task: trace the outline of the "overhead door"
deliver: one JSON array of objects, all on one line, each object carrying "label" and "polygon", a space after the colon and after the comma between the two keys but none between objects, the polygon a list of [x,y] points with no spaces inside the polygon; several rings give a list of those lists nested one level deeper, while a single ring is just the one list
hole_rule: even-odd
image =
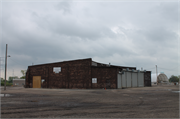
[{"label": "overhead door", "polygon": [[126,75],[127,73],[126,77],[127,76],[126,80],[127,78],[127,87],[131,87],[131,72],[127,72]]},{"label": "overhead door", "polygon": [[33,76],[33,88],[41,88],[41,76]]},{"label": "overhead door", "polygon": [[134,73],[133,71],[132,76],[132,87],[137,87],[137,73]]},{"label": "overhead door", "polygon": [[122,74],[118,74],[117,85],[118,83],[118,88],[122,88]]},{"label": "overhead door", "polygon": [[138,87],[144,87],[144,73],[140,73],[139,71],[138,76]]},{"label": "overhead door", "polygon": [[122,87],[125,87],[123,88],[127,87],[126,84],[126,76],[125,78],[126,73],[125,71],[123,75],[122,73]]}]

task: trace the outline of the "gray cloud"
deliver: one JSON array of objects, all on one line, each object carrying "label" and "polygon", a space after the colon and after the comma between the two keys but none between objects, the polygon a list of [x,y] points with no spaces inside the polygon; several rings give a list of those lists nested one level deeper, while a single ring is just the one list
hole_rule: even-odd
[{"label": "gray cloud", "polygon": [[[16,74],[20,75],[20,69],[26,69],[28,65],[55,62],[66,60],[70,60],[90,57],[94,60],[100,62],[126,66],[137,66],[137,68],[143,67],[148,69],[153,67],[157,64],[159,67],[163,67],[169,69],[178,66],[178,46],[177,42],[179,37],[178,30],[178,9],[177,2],[121,2],[91,2],[64,1],[60,2],[3,2],[3,12],[2,16],[3,23],[2,27],[3,31],[3,35],[1,40],[2,52],[1,54],[4,56],[5,45],[7,42],[9,46],[8,53],[12,56],[8,65],[10,72],[14,69]],[[173,74],[178,75],[178,71],[176,69],[171,71],[167,70],[163,71],[169,76]],[[154,72],[155,67],[152,71]]]}]

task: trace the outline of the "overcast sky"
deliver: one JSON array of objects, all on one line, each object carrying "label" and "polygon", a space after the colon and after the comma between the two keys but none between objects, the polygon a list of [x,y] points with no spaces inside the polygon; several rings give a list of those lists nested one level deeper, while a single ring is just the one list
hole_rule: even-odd
[{"label": "overcast sky", "polygon": [[[178,0],[169,0],[164,1],[156,0],[126,1],[118,0],[112,1],[102,0],[98,1],[88,0],[83,0],[79,1],[75,0],[68,1],[66,0],[62,1],[58,0],[50,1],[35,1],[31,0],[22,2],[17,0],[11,1],[6,0],[1,0],[1,5],[0,46],[0,57],[5,57],[5,47],[8,43],[8,55],[12,55],[8,60],[8,76],[15,75],[22,77],[21,70],[26,70],[29,65],[43,64],[44,63],[60,62],[66,60],[73,60],[78,59],[91,58],[95,61],[108,64],[109,62],[113,65],[132,66],[137,67],[138,70],[142,68],[151,71],[155,74],[155,65],[158,65],[158,72],[164,72],[168,77],[172,75],[180,75],[180,62],[178,58],[180,59],[180,48],[177,47],[180,46],[179,19],[180,12]],[[4,58],[1,58],[1,77],[4,77]]]}]

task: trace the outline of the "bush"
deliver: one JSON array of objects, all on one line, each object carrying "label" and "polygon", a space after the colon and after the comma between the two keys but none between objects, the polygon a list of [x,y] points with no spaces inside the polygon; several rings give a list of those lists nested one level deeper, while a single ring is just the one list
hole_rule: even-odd
[{"label": "bush", "polygon": [[172,75],[169,79],[169,82],[179,82],[179,80],[178,76],[176,76]]},{"label": "bush", "polygon": [[[10,86],[14,84],[6,82],[6,86]],[[1,82],[1,86],[4,86],[4,82]]]},{"label": "bush", "polygon": [[10,83],[6,83],[6,86],[12,86],[14,84]]}]

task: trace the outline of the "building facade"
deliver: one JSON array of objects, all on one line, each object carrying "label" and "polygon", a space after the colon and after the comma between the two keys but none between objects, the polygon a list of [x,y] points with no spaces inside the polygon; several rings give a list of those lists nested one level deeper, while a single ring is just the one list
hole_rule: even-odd
[{"label": "building facade", "polygon": [[[91,89],[96,89],[105,88],[114,89],[118,88],[118,74],[120,74],[123,72],[127,72],[123,70],[128,68],[128,71],[136,70],[136,67],[130,67],[116,66],[107,64],[99,63],[94,61],[90,58],[86,59],[82,59],[70,61],[66,61],[53,63],[44,64],[29,66],[28,67],[26,74],[26,88],[69,88],[74,89],[72,88]],[[147,71],[143,73],[144,86],[151,86],[151,72]]]},{"label": "building facade", "polygon": [[13,79],[13,86],[24,86],[25,84],[25,79]]}]

